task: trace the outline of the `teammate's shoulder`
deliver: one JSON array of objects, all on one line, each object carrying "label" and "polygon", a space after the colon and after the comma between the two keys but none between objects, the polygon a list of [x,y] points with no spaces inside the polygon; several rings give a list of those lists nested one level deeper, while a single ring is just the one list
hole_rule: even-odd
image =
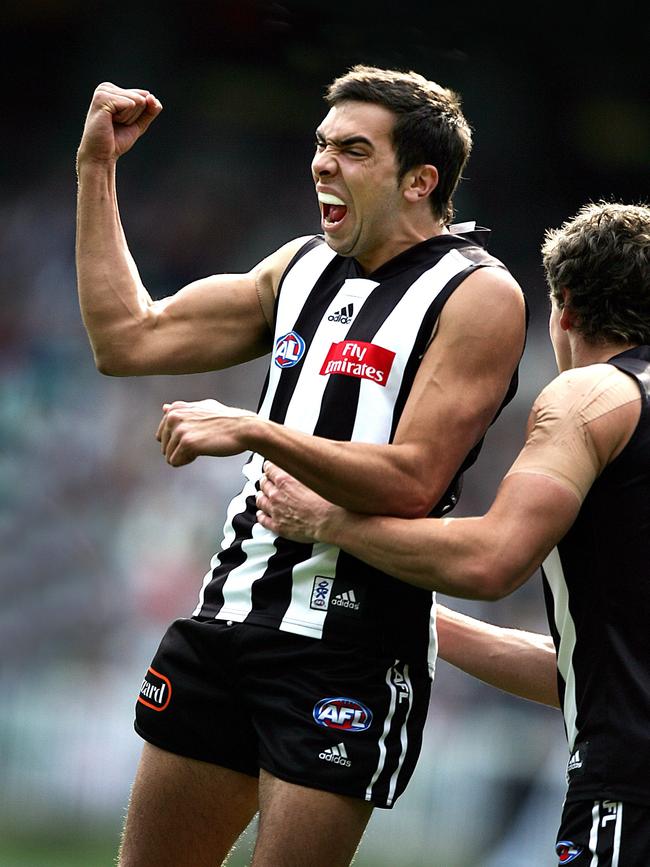
[{"label": "teammate's shoulder", "polygon": [[587,411],[590,417],[592,408],[597,407],[605,411],[634,400],[639,396],[639,390],[633,379],[609,363],[596,363],[563,371],[540,392],[533,407],[560,410]]},{"label": "teammate's shoulder", "polygon": [[556,394],[589,392],[595,388],[606,388],[613,387],[622,382],[629,380],[628,376],[606,361],[569,369],[560,373],[543,389],[542,394]]}]

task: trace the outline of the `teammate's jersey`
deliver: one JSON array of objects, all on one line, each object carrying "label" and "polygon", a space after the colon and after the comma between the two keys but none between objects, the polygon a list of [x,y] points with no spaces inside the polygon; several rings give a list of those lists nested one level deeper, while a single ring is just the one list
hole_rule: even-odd
[{"label": "teammate's jersey", "polygon": [[542,566],[548,615],[558,655],[559,686],[571,756],[567,771],[569,800],[604,799],[650,804],[650,346],[640,346],[616,356],[608,362],[634,377],[639,385],[642,399],[640,421],[624,450],[607,466],[593,484],[582,505],[576,521]]},{"label": "teammate's jersey", "polygon": [[[481,266],[505,267],[483,249],[488,230],[438,235],[404,251],[365,278],[354,259],[337,255],[318,235],[307,242],[290,263],[281,280],[276,306],[274,347],[258,415],[311,435],[337,440],[383,444],[391,442],[420,363],[444,303],[467,276]],[[329,544],[298,544],[277,536],[256,522],[255,496],[265,457],[254,453],[242,471],[248,482],[228,507],[222,550],[213,557],[194,616],[262,625],[319,639],[344,639],[349,645],[365,644],[407,660],[435,654],[432,593],[403,583],[359,561]],[[468,456],[450,488],[436,508],[438,515],[456,505],[462,472],[476,459],[480,444]],[[503,404],[511,399],[516,389],[516,374]]]}]

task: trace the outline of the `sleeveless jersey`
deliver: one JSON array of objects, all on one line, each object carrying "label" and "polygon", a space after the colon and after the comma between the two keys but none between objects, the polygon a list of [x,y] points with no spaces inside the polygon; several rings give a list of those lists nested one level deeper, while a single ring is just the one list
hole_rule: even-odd
[{"label": "sleeveless jersey", "polygon": [[548,616],[558,656],[558,681],[571,757],[567,768],[568,800],[610,799],[650,804],[650,346],[640,346],[616,356],[608,362],[636,379],[643,399],[640,420],[628,444],[593,483],[571,528],[541,566]]},{"label": "sleeveless jersey", "polygon": [[[260,416],[312,435],[336,440],[383,444],[391,442],[421,360],[443,305],[460,283],[478,267],[503,265],[483,249],[488,229],[465,233],[443,234],[420,243],[396,256],[366,278],[353,258],[337,255],[318,235],[307,242],[290,263],[282,278],[276,302],[274,348],[258,412]],[[398,581],[328,544],[298,544],[277,536],[256,522],[255,496],[265,457],[254,453],[243,470],[247,483],[228,508],[221,551],[213,557],[194,616],[251,623],[312,637],[369,646],[405,659],[434,659],[433,593]],[[435,512],[439,514],[453,507],[457,499],[462,473],[475,459],[481,444],[471,452]],[[503,405],[510,401],[517,387],[515,375]]]}]

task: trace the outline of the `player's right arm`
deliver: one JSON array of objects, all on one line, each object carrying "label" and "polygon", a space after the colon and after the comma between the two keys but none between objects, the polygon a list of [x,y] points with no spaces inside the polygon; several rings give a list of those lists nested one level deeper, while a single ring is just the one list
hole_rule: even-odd
[{"label": "player's right arm", "polygon": [[437,610],[438,656],[450,664],[490,685],[517,696],[556,707],[560,707],[557,680],[556,655],[551,636],[494,625],[438,605]]},{"label": "player's right arm", "polygon": [[297,239],[281,248],[246,274],[212,276],[193,282],[173,295],[155,302],[146,290],[130,252],[121,223],[116,192],[116,162],[141,137],[163,108],[157,98],[146,90],[125,89],[106,82],[95,89],[77,156],[78,194],[76,259],[80,308],[99,371],[111,375],[131,375],[196,372],[223,368],[255,358],[269,351],[272,333],[270,326],[274,299],[281,274],[305,239]]}]

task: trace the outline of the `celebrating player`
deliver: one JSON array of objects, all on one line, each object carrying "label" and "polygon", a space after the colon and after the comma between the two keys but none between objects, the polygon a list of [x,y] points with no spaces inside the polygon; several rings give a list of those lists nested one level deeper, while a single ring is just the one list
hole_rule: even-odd
[{"label": "celebrating player", "polygon": [[352,857],[374,806],[391,807],[407,785],[420,749],[435,648],[431,592],[399,582],[381,568],[370,568],[334,545],[289,542],[257,521],[255,500],[265,457],[277,462],[324,497],[355,512],[386,513],[410,518],[448,512],[457,501],[462,473],[477,457],[486,430],[515,392],[517,367],[525,341],[526,313],[522,291],[504,266],[484,250],[487,231],[451,226],[453,195],[471,148],[471,133],[455,93],[417,74],[358,66],[332,83],[326,96],[329,110],[317,130],[312,170],[324,234],[293,239],[245,274],[206,277],[155,303],[146,292],[129,252],[117,210],[114,167],[162,110],[152,93],[102,83],[94,93],[79,150],[78,277],[81,308],[99,370],[112,376],[217,370],[271,352],[270,367],[257,414],[212,401],[166,403],[157,435],[169,464],[180,467],[199,457],[253,452],[244,468],[245,486],[229,505],[221,550],[212,558],[194,615],[171,624],[147,673],[137,705],[136,728],[146,742],[134,785],[120,858],[121,867],[198,867],[220,863],[258,808],[261,815],[253,865],[346,865]]}]

